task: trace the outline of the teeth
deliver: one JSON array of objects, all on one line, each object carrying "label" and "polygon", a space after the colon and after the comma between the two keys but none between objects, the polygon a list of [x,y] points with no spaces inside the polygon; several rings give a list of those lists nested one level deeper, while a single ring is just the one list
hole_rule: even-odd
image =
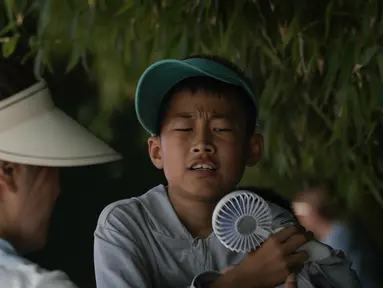
[{"label": "teeth", "polygon": [[193,166],[192,169],[203,169],[214,170],[214,167],[211,166],[207,164],[197,164]]}]

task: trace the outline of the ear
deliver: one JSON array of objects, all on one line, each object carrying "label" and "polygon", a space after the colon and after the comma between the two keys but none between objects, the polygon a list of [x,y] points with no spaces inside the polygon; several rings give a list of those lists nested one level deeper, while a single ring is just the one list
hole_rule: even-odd
[{"label": "ear", "polygon": [[0,161],[0,187],[4,190],[13,191],[11,192],[16,192],[16,186],[15,175],[19,165],[14,163]]},{"label": "ear", "polygon": [[158,136],[153,136],[148,139],[148,144],[149,154],[152,162],[154,166],[158,169],[162,169],[163,167],[162,155],[161,150],[161,144],[160,137]]},{"label": "ear", "polygon": [[258,162],[261,156],[263,150],[264,144],[263,138],[261,134],[255,134],[251,136],[248,148],[248,155],[246,163],[246,166],[250,167],[255,166]]}]

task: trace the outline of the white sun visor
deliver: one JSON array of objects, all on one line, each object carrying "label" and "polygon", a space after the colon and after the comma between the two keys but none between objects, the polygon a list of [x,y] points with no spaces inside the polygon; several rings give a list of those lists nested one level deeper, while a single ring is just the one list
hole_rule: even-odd
[{"label": "white sun visor", "polygon": [[49,90],[44,81],[42,81],[0,102],[0,160],[23,164],[40,166],[63,167],[83,166],[106,163],[122,159],[122,156],[116,152],[71,118],[55,106],[52,100]]}]

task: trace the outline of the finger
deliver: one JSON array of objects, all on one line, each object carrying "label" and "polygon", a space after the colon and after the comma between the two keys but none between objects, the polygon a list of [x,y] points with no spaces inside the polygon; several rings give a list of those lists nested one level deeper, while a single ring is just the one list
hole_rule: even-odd
[{"label": "finger", "polygon": [[299,248],[309,241],[310,237],[310,235],[305,235],[308,233],[298,233],[300,234],[295,234],[290,237],[287,241],[282,244],[282,248],[285,254],[286,255],[290,254],[294,252]]},{"label": "finger", "polygon": [[281,243],[286,241],[287,240],[293,235],[299,233],[299,228],[296,226],[291,226],[293,227],[289,227],[285,228],[278,232],[273,235],[273,236],[277,241]]},{"label": "finger", "polygon": [[298,266],[303,264],[309,259],[309,255],[306,252],[302,251],[303,252],[299,252],[291,254],[286,257],[286,262],[288,267],[290,268]]},{"label": "finger", "polygon": [[294,273],[290,273],[292,274],[289,274],[285,282],[285,288],[296,288],[297,286],[296,279],[296,275]]},{"label": "finger", "polygon": [[304,264],[302,263],[300,263],[294,266],[288,268],[290,269],[288,269],[290,273],[297,274],[304,268]]},{"label": "finger", "polygon": [[223,268],[221,271],[222,274],[224,274],[233,269],[234,269],[235,266],[230,266]]}]

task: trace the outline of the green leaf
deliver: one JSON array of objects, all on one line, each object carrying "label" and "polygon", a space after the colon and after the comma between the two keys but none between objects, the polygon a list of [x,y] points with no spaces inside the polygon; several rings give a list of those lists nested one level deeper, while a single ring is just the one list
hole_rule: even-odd
[{"label": "green leaf", "polygon": [[6,58],[12,55],[14,52],[17,46],[17,44],[20,38],[20,36],[21,35],[17,34],[13,36],[8,38],[8,40],[2,43],[2,55]]},{"label": "green leaf", "polygon": [[81,56],[81,60],[82,66],[87,73],[90,73],[91,71],[89,67],[87,56],[87,55],[84,51]]},{"label": "green leaf", "polygon": [[338,81],[338,87],[342,87],[348,84],[351,79],[351,74],[352,76],[353,69],[357,63],[356,64],[355,52],[357,48],[358,43],[357,45],[354,41],[348,40],[350,41],[347,41],[343,48],[345,52],[341,56],[341,61],[342,66],[340,66],[339,76]]},{"label": "green leaf", "polygon": [[205,13],[205,10],[207,15],[208,13],[209,6],[206,5],[206,0],[202,0],[197,7],[199,8],[198,11],[197,17],[197,21],[200,22],[202,18],[204,11]]},{"label": "green leaf", "polygon": [[353,122],[356,129],[356,133],[353,134],[357,137],[357,141],[360,141],[364,135],[365,131],[362,130],[361,127],[365,122],[363,118],[363,108],[364,108],[360,100],[359,99],[359,95],[357,90],[355,86],[354,85],[350,85],[349,89],[347,91],[347,99],[349,102],[350,112],[352,116],[352,122]]},{"label": "green leaf", "polygon": [[298,30],[298,17],[295,17],[291,22],[288,28],[287,27],[287,32],[285,36],[284,38],[283,36],[283,44],[284,48],[288,45],[296,34],[297,34]]},{"label": "green leaf", "polygon": [[365,50],[363,54],[361,59],[361,63],[359,63],[363,66],[365,66],[369,64],[371,60],[374,56],[376,53],[378,49],[378,46],[374,45],[376,46],[369,47]]},{"label": "green leaf", "polygon": [[262,51],[271,61],[274,66],[277,66],[281,68],[283,65],[282,61],[281,60],[272,49],[268,47],[268,46],[265,42],[261,42],[260,40],[260,44],[259,46]]},{"label": "green leaf", "polygon": [[324,55],[326,56],[325,67],[327,71],[326,71],[324,83],[323,87],[324,89],[324,97],[322,105],[326,105],[331,95],[334,90],[334,86],[336,82],[339,70],[341,67],[342,62],[340,58],[340,53],[338,50],[338,45],[335,43],[329,47],[329,50],[328,55]]},{"label": "green leaf", "polygon": [[383,109],[383,82],[373,73],[369,73],[368,76],[370,84],[369,90],[371,95],[375,95],[373,97],[373,103],[371,104],[375,104],[369,109]]},{"label": "green leaf", "polygon": [[186,57],[187,56],[188,46],[188,34],[189,36],[188,30],[186,24],[184,29],[183,29],[181,37],[179,43],[179,53],[182,58]]},{"label": "green leaf", "polygon": [[7,16],[9,21],[13,21],[14,19],[14,4],[13,0],[5,0],[4,3],[4,4],[6,8]]},{"label": "green leaf", "polygon": [[222,43],[221,48],[223,52],[227,51],[229,46],[230,40],[231,39],[232,39],[234,35],[233,34],[234,28],[236,23],[238,23],[238,16],[241,15],[242,7],[242,5],[237,5],[230,19],[226,29],[222,36]]},{"label": "green leaf", "polygon": [[327,5],[325,13],[325,33],[324,40],[327,40],[329,35],[332,12],[335,1],[333,0]]},{"label": "green leaf", "polygon": [[0,36],[6,35],[8,33],[13,30],[17,27],[17,25],[15,21],[9,21],[9,23],[1,30],[0,31]]},{"label": "green leaf", "polygon": [[383,53],[379,53],[377,56],[377,62],[379,69],[380,78],[382,83],[383,83]]},{"label": "green leaf", "polygon": [[50,21],[51,16],[52,18],[52,13],[51,9],[52,5],[51,0],[43,0],[41,1],[42,3],[41,8],[38,20],[38,26],[37,30],[38,32],[38,36],[40,37],[46,32],[47,26],[48,28]]},{"label": "green leaf", "polygon": [[15,1],[15,5],[18,11],[16,12],[20,13],[23,12],[26,8],[28,3],[27,2],[29,1],[25,0],[12,0]]},{"label": "green leaf", "polygon": [[135,4],[136,4],[134,0],[126,0],[122,6],[121,8],[120,6],[120,8],[115,15],[116,16],[120,16],[120,15],[125,13],[133,8]]},{"label": "green leaf", "polygon": [[381,194],[381,193],[369,178],[365,173],[363,176],[363,181],[369,188],[371,193],[374,197],[376,201],[380,204],[381,207],[383,207],[383,198]]},{"label": "green leaf", "polygon": [[78,63],[81,59],[81,55],[82,56],[84,52],[83,53],[82,43],[76,43],[76,45],[71,49],[73,49],[71,54],[69,60],[66,70],[66,72],[68,72],[72,70]]}]

